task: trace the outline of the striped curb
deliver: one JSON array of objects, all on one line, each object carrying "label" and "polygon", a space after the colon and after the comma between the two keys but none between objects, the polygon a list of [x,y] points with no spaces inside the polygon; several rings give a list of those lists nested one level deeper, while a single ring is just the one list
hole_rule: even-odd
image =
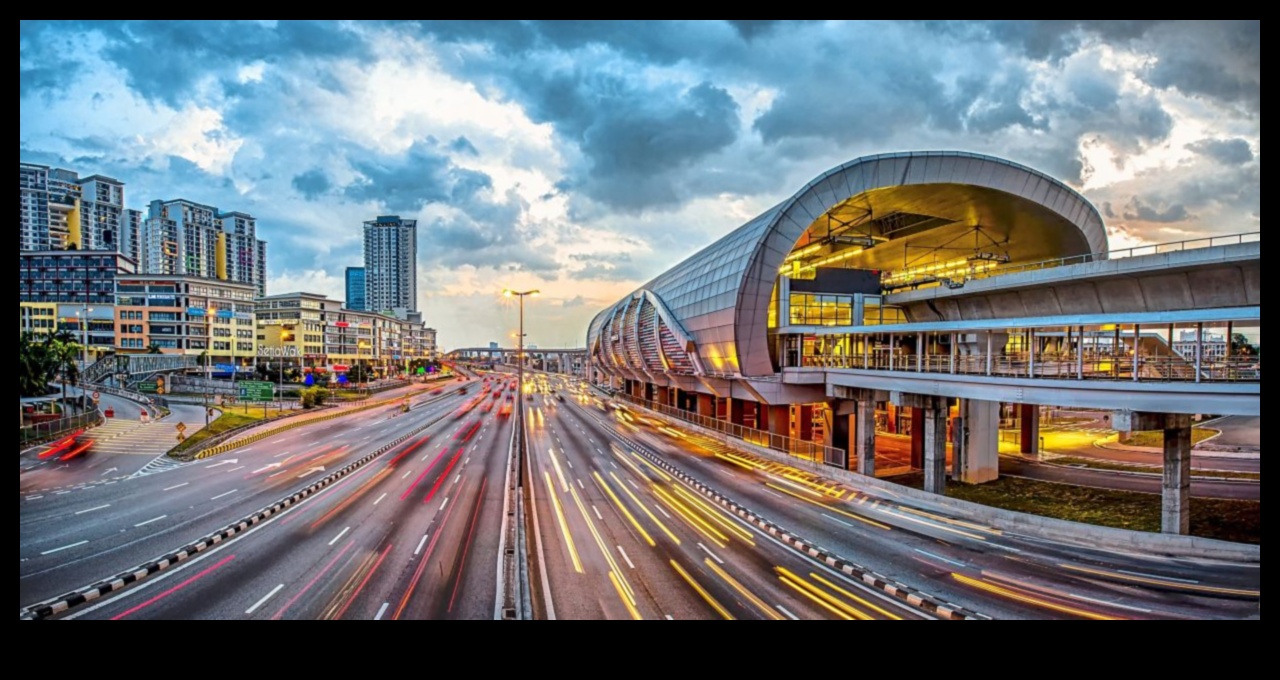
[{"label": "striped curb", "polygon": [[172,567],[220,544],[231,540],[321,491],[353,473],[387,452],[396,448],[449,416],[447,412],[421,426],[287,497],[215,532],[153,560],[81,589],[20,609],[20,620],[39,620],[63,613],[73,608],[96,600]]},{"label": "striped curb", "polygon": [[946,620],[990,620],[990,617],[947,602],[892,580],[854,562],[838,557],[834,553],[800,537],[739,504],[656,455],[645,447],[618,434],[611,429],[606,428],[611,436],[640,453],[651,463],[678,478],[727,510],[800,553],[909,605]]}]

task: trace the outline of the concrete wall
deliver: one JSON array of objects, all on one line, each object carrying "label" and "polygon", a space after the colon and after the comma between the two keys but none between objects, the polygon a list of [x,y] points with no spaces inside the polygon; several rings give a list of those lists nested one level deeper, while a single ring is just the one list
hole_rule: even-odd
[{"label": "concrete wall", "polygon": [[997,319],[1082,314],[1112,314],[1260,306],[1260,243],[1256,242],[1078,264],[1017,273],[967,282],[961,289],[939,287],[888,295],[885,303],[903,305],[911,322]]}]

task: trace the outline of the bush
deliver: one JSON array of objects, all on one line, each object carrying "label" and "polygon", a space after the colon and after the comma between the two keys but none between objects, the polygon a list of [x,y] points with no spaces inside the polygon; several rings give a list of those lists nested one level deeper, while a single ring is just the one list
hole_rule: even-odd
[{"label": "bush", "polygon": [[315,405],[315,395],[312,389],[302,390],[300,401],[303,409],[312,409]]},{"label": "bush", "polygon": [[315,406],[322,406],[330,399],[330,391],[326,388],[318,387],[314,387],[310,389],[313,393],[313,401]]}]

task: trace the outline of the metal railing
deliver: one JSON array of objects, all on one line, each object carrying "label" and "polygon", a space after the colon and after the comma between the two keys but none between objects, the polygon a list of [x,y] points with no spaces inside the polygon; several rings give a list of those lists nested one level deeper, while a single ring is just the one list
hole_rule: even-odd
[{"label": "metal railing", "polygon": [[983,268],[976,267],[957,276],[943,277],[930,277],[923,275],[919,278],[906,281],[892,282],[890,278],[902,276],[901,272],[885,271],[882,275],[882,286],[886,293],[907,288],[915,288],[930,283],[940,283],[959,288],[966,281],[997,277],[1020,272],[1039,270],[1084,263],[1174,252],[1220,246],[1260,242],[1260,231],[1225,235],[1138,246],[1118,250],[1070,256],[1014,265]]},{"label": "metal railing", "polygon": [[710,417],[697,415],[676,408],[618,392],[613,397],[650,410],[662,415],[734,438],[750,444],[777,451],[814,463],[846,469],[848,453],[842,449],[751,428]]},{"label": "metal railing", "polygon": [[65,434],[101,424],[103,417],[101,413],[96,407],[90,412],[20,427],[20,446],[24,447],[57,438]]},{"label": "metal railing", "polygon": [[1136,365],[1132,356],[1087,353],[1082,358],[1072,354],[1057,354],[1032,358],[1026,354],[1004,354],[990,357],[969,355],[891,355],[877,353],[869,356],[855,355],[815,355],[802,357],[800,366],[788,368],[815,369],[849,369],[1022,378],[1097,380],[1123,380],[1145,382],[1260,382],[1260,359],[1256,357],[1236,357],[1201,361],[1198,381],[1194,362],[1177,356],[1139,356]]}]

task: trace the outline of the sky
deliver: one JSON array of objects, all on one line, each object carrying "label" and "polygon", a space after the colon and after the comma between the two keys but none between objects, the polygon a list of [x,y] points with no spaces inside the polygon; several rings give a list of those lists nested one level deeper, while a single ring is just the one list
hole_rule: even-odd
[{"label": "sky", "polygon": [[125,180],[128,207],[144,209],[149,200],[183,198],[254,215],[268,247],[268,293],[307,291],[343,298],[343,269],[362,264],[361,223],[383,213],[419,220],[419,305],[445,348],[514,343],[517,309],[499,294],[504,287],[542,291],[526,303],[528,343],[546,347],[581,346],[593,314],[802,187],[814,176],[860,155],[950,148],[992,154],[1039,169],[1080,190],[1104,215],[1112,248],[1260,229],[1260,46],[1258,21],[803,22],[742,20],[679,22],[382,22],[22,21],[20,37],[20,159]]}]

